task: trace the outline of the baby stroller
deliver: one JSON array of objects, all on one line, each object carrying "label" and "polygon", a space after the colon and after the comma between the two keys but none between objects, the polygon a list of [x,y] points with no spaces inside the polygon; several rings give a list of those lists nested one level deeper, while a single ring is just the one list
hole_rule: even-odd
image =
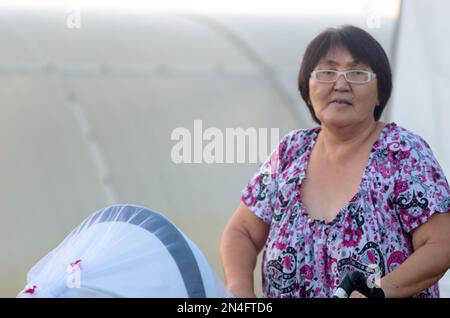
[{"label": "baby stroller", "polygon": [[198,247],[171,222],[161,214],[143,207],[134,205],[112,205],[93,214],[85,220],[65,238],[63,242],[36,264],[29,272],[27,278],[27,286],[19,293],[18,297],[55,297],[62,298],[95,297],[114,297],[193,298],[216,297],[227,297],[231,296]]}]

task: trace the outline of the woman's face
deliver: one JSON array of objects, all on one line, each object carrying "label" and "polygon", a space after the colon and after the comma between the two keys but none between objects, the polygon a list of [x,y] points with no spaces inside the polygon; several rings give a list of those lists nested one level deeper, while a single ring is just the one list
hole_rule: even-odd
[{"label": "woman's face", "polygon": [[[376,78],[369,82],[361,84],[348,83],[342,75],[333,83],[322,83],[313,78],[309,78],[309,88],[310,100],[316,116],[323,124],[338,127],[345,127],[356,124],[360,124],[366,122],[371,124],[374,120],[373,112],[378,102],[377,82]],[[341,47],[337,47],[329,51],[318,63],[314,70],[335,70],[340,71],[355,70],[374,71],[367,65],[356,61],[346,49]],[[342,100],[349,102],[349,104],[341,102]],[[335,102],[337,98],[340,102]]]}]

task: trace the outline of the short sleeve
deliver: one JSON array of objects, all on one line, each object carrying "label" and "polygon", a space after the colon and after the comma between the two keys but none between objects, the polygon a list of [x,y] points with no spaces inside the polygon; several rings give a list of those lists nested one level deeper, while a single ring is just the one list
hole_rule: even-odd
[{"label": "short sleeve", "polygon": [[412,135],[405,139],[399,144],[403,145],[403,150],[399,150],[403,154],[397,156],[401,158],[401,162],[399,166],[398,175],[395,181],[394,190],[394,206],[398,214],[404,230],[409,233],[424,223],[435,213],[444,213],[450,211],[450,192],[449,185],[444,173],[437,160],[434,156],[430,147],[420,136]]},{"label": "short sleeve", "polygon": [[241,199],[254,214],[270,225],[272,219],[273,209],[276,200],[277,184],[277,179],[280,168],[280,162],[284,152],[286,151],[292,132],[283,138],[278,145],[261,165],[250,181],[242,191],[241,194]]}]

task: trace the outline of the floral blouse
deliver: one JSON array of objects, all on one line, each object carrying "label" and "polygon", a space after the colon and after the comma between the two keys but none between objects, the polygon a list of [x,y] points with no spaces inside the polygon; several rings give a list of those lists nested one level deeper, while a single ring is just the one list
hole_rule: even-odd
[{"label": "floral blouse", "polygon": [[[310,219],[302,204],[300,187],[306,173],[309,158],[321,127],[296,130],[286,135],[243,190],[241,199],[254,214],[270,225],[269,235],[265,245],[262,264],[263,291],[266,297],[331,297],[346,272],[357,270],[369,275],[378,272],[379,277],[383,277],[404,262],[414,252],[410,232],[424,223],[435,213],[444,213],[450,211],[450,192],[449,185],[440,166],[427,143],[419,136],[393,123],[389,123],[384,127],[372,148],[357,194],[342,208],[331,222]],[[416,297],[439,297],[439,287],[435,285],[419,293]]]}]

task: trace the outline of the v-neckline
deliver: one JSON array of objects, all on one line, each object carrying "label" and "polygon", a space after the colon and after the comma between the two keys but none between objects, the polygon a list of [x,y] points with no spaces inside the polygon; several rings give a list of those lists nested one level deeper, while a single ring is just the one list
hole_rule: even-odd
[{"label": "v-neckline", "polygon": [[310,157],[316,143],[319,134],[322,128],[319,126],[314,129],[314,133],[311,137],[310,145],[307,149],[305,163],[302,168],[302,169],[298,183],[298,202],[301,208],[301,212],[303,216],[307,217],[308,223],[312,224],[317,223],[324,225],[332,225],[336,223],[341,217],[344,211],[346,211],[351,204],[356,201],[360,198],[363,185],[366,180],[367,174],[372,162],[377,147],[384,136],[387,130],[390,126],[397,125],[393,122],[389,123],[386,123],[379,133],[377,138],[372,145],[369,156],[359,183],[357,193],[353,195],[351,199],[341,208],[339,208],[332,220],[328,221],[319,219],[311,218],[303,202],[301,190],[301,185],[306,176],[306,173],[308,168]]}]

